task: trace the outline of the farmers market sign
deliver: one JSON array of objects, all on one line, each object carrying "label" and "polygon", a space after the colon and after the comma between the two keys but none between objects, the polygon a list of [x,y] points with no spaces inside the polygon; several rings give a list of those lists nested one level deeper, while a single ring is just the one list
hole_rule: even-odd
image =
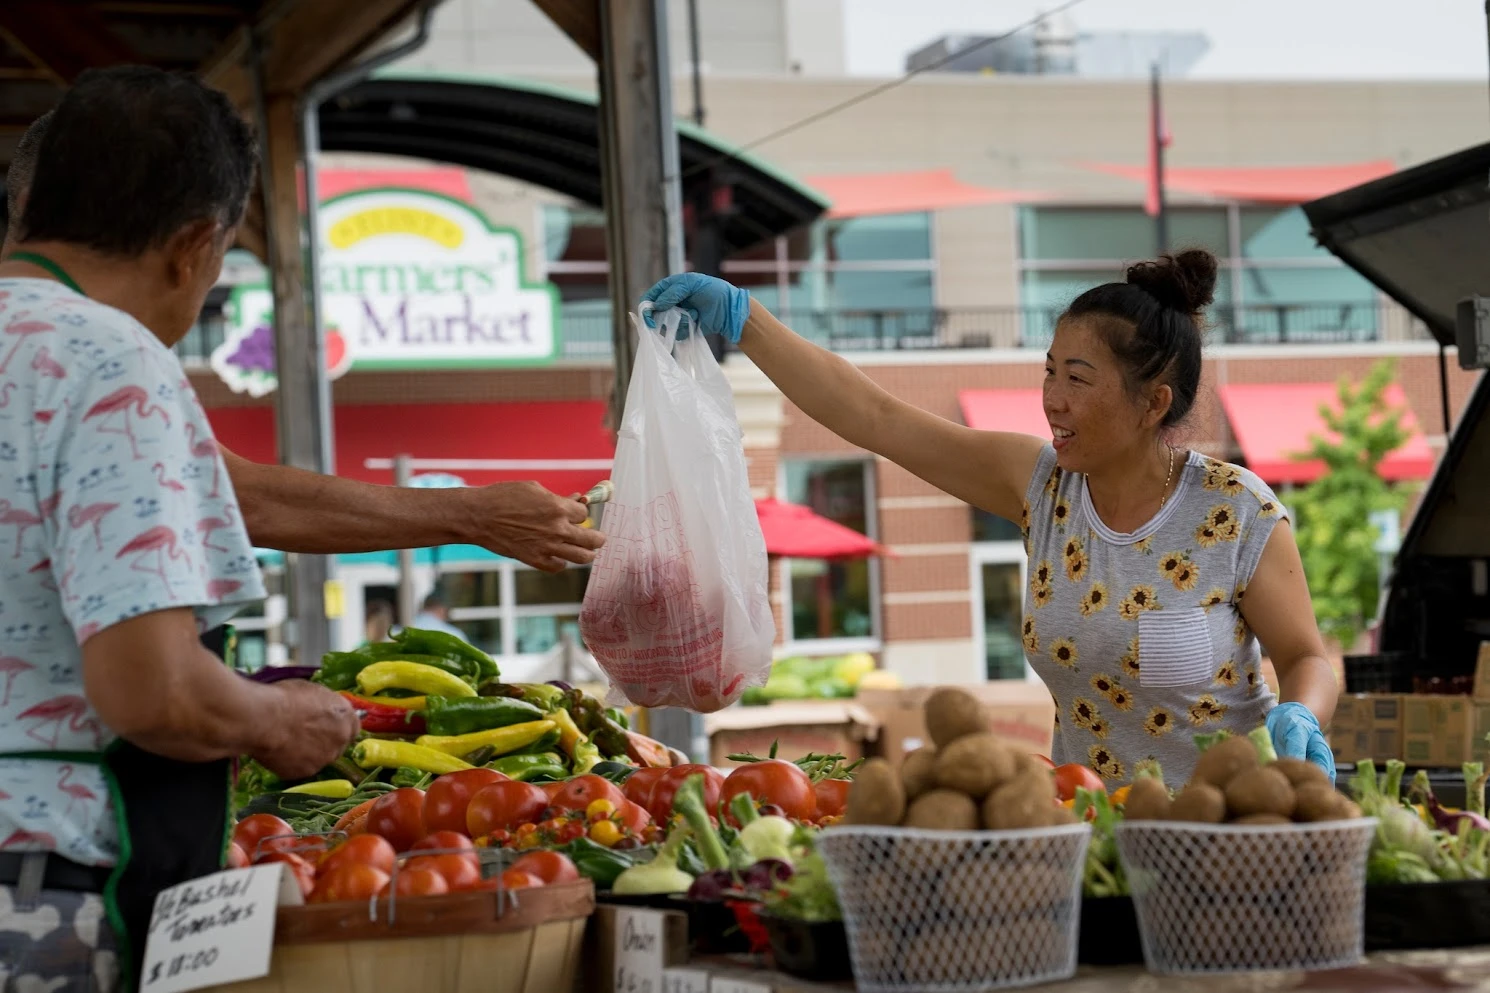
[{"label": "farmers market sign", "polygon": [[[321,295],[328,375],[335,379],[351,369],[421,369],[548,364],[558,353],[558,294],[552,284],[526,284],[522,278],[525,257],[521,238],[515,230],[493,227],[481,213],[464,203],[430,192],[388,188],[352,193],[326,201],[319,210]],[[261,397],[276,387],[271,289],[262,284],[237,287],[226,309],[227,337],[211,356],[213,369],[233,390]]]}]

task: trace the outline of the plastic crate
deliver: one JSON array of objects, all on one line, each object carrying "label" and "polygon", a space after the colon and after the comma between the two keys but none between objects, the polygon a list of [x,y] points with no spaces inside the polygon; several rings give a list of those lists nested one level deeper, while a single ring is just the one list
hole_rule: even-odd
[{"label": "plastic crate", "polygon": [[1412,678],[1418,666],[1414,653],[1398,651],[1367,655],[1346,655],[1343,659],[1346,691],[1350,693],[1408,693],[1413,691]]}]

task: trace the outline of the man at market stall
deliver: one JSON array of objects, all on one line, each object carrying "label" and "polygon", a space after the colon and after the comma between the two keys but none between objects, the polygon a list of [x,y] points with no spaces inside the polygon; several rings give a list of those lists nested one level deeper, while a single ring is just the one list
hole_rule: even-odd
[{"label": "man at market stall", "polygon": [[[1218,262],[1208,251],[1189,251],[1129,267],[1125,281],[1096,286],[1077,297],[1058,321],[1045,363],[1044,408],[1054,442],[1022,434],[971,430],[896,399],[845,359],[800,338],[739,287],[695,272],[665,278],[645,294],[658,311],[683,307],[702,332],[727,336],[810,418],[962,500],[1020,524],[1025,534],[1029,580],[1022,619],[1025,656],[1055,697],[1057,720],[1052,759],[1088,765],[1114,786],[1130,779],[1139,761],[1157,757],[1169,783],[1186,782],[1198,756],[1191,733],[1223,729],[1243,734],[1266,722],[1279,755],[1307,758],[1334,774],[1333,758],[1320,726],[1331,718],[1339,689],[1315,621],[1299,553],[1283,506],[1254,473],[1178,447],[1175,433],[1193,406],[1201,380],[1201,316],[1213,297]],[[1281,704],[1262,677],[1259,639],[1279,676]]]},{"label": "man at market stall", "polygon": [[14,986],[64,992],[113,988],[120,972],[133,977],[157,891],[215,870],[222,863],[232,759],[247,754],[287,778],[312,774],[338,757],[360,728],[345,698],[302,680],[260,685],[235,674],[198,638],[265,594],[249,538],[237,518],[232,487],[211,485],[219,455],[192,442],[213,435],[170,345],[191,329],[243,215],[257,160],[253,136],[224,96],[194,80],[150,69],[120,68],[82,74],[58,107],[38,151],[36,175],[19,222],[24,233],[0,268],[0,490],[0,664],[5,673],[0,724],[0,962]]},{"label": "man at market stall", "polygon": [[[580,500],[562,498],[532,481],[507,482],[475,488],[421,489],[380,485],[314,473],[287,466],[260,464],[244,459],[218,444],[238,499],[249,534],[255,546],[299,553],[329,554],[383,551],[391,548],[465,544],[477,545],[545,571],[557,571],[572,563],[589,563],[605,539],[599,531],[580,527],[588,512]],[[36,156],[52,117],[49,113],[34,121],[20,139],[5,181],[10,219],[0,256],[7,257],[20,233],[20,220],[36,170]],[[95,298],[128,311],[123,301]]]}]

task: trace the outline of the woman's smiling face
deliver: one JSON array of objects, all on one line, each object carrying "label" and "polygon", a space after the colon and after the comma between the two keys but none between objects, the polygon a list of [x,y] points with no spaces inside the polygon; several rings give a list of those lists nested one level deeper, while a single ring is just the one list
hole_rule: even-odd
[{"label": "woman's smiling face", "polygon": [[1119,360],[1087,320],[1064,320],[1057,326],[1046,361],[1042,405],[1053,434],[1058,466],[1067,471],[1089,473],[1118,459],[1125,458],[1152,439],[1168,403],[1168,387],[1145,391],[1145,397],[1134,397],[1127,387]]}]

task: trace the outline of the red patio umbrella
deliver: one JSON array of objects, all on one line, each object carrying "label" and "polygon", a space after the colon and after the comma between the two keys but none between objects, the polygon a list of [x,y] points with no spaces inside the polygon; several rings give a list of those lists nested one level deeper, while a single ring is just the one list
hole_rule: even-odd
[{"label": "red patio umbrella", "polygon": [[799,558],[841,559],[866,557],[887,554],[884,548],[866,536],[816,513],[807,507],[770,498],[755,501],[768,555]]}]

